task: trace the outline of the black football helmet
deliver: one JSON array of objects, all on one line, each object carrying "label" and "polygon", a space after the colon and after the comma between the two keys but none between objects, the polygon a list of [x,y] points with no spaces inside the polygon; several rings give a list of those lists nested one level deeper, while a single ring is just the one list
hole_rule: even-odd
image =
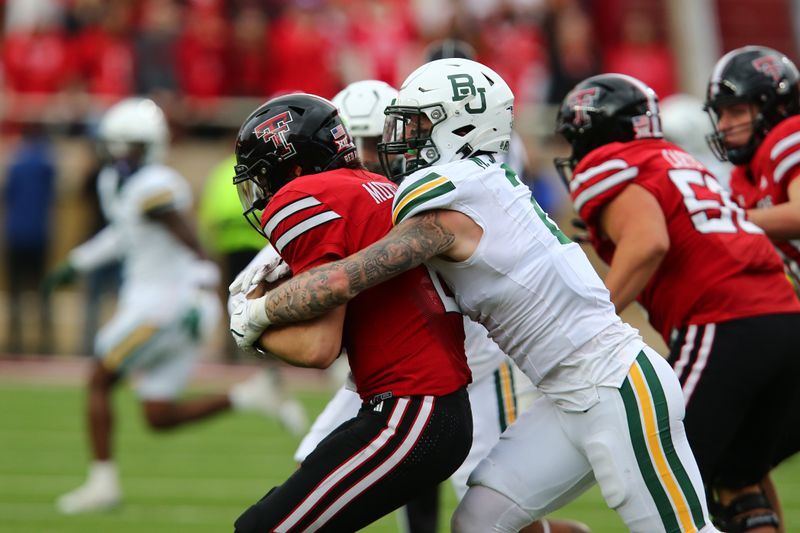
[{"label": "black football helmet", "polygon": [[236,162],[233,182],[237,188],[245,216],[253,227],[262,234],[259,211],[263,210],[273,195],[290,181],[300,176],[314,174],[347,166],[357,162],[356,148],[351,137],[339,117],[337,109],[329,100],[309,94],[297,93],[273,98],[256,109],[244,122],[238,134],[235,148]]},{"label": "black football helmet", "polygon": [[[783,54],[771,48],[760,46],[747,46],[733,50],[723,56],[716,64],[708,84],[705,106],[714,126],[714,132],[707,137],[709,147],[721,161],[728,160],[737,165],[748,163],[768,132],[786,117],[800,113],[800,75],[795,65]],[[720,109],[727,105],[743,102],[756,104],[758,111],[753,120],[751,137],[745,145],[737,147],[726,146],[724,133],[719,131],[718,124]]]},{"label": "black football helmet", "polygon": [[581,159],[594,149],[613,142],[625,142],[637,139],[663,137],[660,122],[657,97],[654,91],[638,79],[622,74],[602,74],[585,79],[567,94],[558,112],[556,123],[556,132],[562,135],[572,147],[572,154],[566,158],[556,158],[554,162],[560,176],[569,187],[572,171]]}]

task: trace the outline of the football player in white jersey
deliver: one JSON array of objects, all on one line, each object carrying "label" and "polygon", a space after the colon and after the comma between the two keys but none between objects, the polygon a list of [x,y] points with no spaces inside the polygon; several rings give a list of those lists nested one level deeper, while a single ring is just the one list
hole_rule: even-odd
[{"label": "football player in white jersey", "polygon": [[496,163],[495,154],[507,151],[512,120],[513,93],[493,70],[471,61],[449,59],[428,63],[411,74],[400,89],[397,103],[387,109],[387,125],[379,151],[384,159],[400,153],[406,157],[406,178],[395,197],[393,209],[394,229],[380,241],[350,257],[307,271],[249,303],[231,326],[243,334],[241,342],[250,346],[271,325],[309,319],[341,304],[363,291],[423,262],[438,271],[452,289],[463,312],[486,327],[490,336],[544,394],[511,426],[470,476],[468,491],[452,518],[453,532],[518,531],[536,519],[566,504],[597,481],[608,506],[616,510],[630,531],[642,533],[693,531],[705,533],[717,531],[709,520],[702,482],[683,428],[684,405],[680,385],[667,362],[643,342],[637,331],[620,321],[603,284],[578,245],[570,241],[538,205],[510,168]]},{"label": "football player in white jersey", "polygon": [[149,426],[156,430],[165,430],[235,408],[252,409],[272,415],[275,404],[266,376],[259,373],[232,388],[229,393],[178,401],[197,359],[200,347],[221,316],[216,288],[219,276],[216,266],[206,259],[188,222],[192,196],[188,183],[176,171],[160,164],[168,144],[168,127],[161,109],[151,99],[129,98],[110,108],[99,123],[100,148],[107,152],[107,164],[99,175],[98,189],[108,225],[94,237],[71,251],[67,260],[44,283],[50,289],[113,259],[123,259],[124,271],[118,306],[113,317],[95,337],[95,359],[88,382],[87,423],[93,460],[85,484],[57,499],[58,510],[68,514],[107,509],[121,501],[121,488],[112,454],[112,391],[122,378],[136,376],[136,390]]}]

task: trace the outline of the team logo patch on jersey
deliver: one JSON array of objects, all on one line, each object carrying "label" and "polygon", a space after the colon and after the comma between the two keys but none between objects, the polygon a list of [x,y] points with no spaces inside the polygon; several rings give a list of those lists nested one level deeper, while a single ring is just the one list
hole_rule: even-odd
[{"label": "team logo patch on jersey", "polygon": [[254,128],[254,132],[258,139],[262,139],[265,143],[272,142],[276,148],[277,154],[284,159],[288,158],[296,154],[296,150],[292,143],[287,142],[285,134],[290,131],[289,123],[294,121],[290,111],[286,111],[264,121]]},{"label": "team logo patch on jersey", "polygon": [[595,99],[598,95],[598,87],[592,87],[574,91],[569,95],[568,104],[575,112],[573,123],[577,126],[586,126],[591,124],[591,120],[590,116],[587,112],[588,108],[593,108]]},{"label": "team logo patch on jersey", "polygon": [[755,69],[773,78],[774,82],[779,82],[782,77],[782,70],[779,58],[771,55],[767,55],[753,60],[752,64]]}]

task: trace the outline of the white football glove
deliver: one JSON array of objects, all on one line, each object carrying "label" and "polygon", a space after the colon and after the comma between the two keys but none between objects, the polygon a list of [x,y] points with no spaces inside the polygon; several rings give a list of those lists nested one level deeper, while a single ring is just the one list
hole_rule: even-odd
[{"label": "white football glove", "polygon": [[245,299],[237,304],[231,313],[230,330],[234,339],[239,347],[245,351],[252,352],[256,349],[254,345],[264,331],[269,327],[270,323],[266,313],[266,295],[255,299]]},{"label": "white football glove", "polygon": [[263,280],[271,283],[291,274],[291,270],[271,244],[267,244],[236,277],[229,287],[229,292],[231,296],[241,293],[246,295],[257,285]]}]

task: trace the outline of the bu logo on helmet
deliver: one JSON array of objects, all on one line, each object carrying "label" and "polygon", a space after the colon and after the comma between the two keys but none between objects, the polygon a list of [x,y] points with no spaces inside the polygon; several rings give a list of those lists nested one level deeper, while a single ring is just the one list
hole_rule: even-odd
[{"label": "bu logo on helmet", "polygon": [[455,74],[446,76],[451,82],[453,94],[452,99],[455,102],[480,95],[480,105],[476,108],[471,106],[472,102],[465,105],[464,109],[471,114],[478,114],[483,113],[486,109],[486,105],[485,88],[476,88],[474,81],[471,75],[465,73],[463,74]]},{"label": "bu logo on helmet", "polygon": [[277,155],[285,159],[294,155],[296,151],[292,143],[286,141],[285,133],[290,131],[288,124],[293,121],[292,115],[288,110],[264,121],[255,127],[254,132],[257,137],[267,143],[271,141],[275,146]]},{"label": "bu logo on helmet", "polygon": [[772,55],[767,55],[754,59],[752,62],[753,67],[757,70],[773,78],[774,82],[779,82],[782,77],[782,70],[779,58]]},{"label": "bu logo on helmet", "polygon": [[591,121],[589,115],[586,111],[586,108],[590,108],[594,106],[594,101],[597,95],[598,87],[593,87],[574,91],[569,95],[568,106],[576,112],[572,122],[577,126],[589,125]]}]

